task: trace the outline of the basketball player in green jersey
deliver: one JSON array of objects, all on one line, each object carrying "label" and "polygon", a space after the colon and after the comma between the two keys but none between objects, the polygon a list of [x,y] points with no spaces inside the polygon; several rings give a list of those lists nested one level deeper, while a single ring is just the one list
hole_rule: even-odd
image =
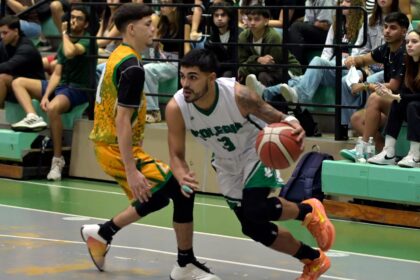
[{"label": "basketball player in green jersey", "polygon": [[[168,139],[170,155],[170,165],[177,180],[194,191],[198,189],[198,181],[191,177],[191,171],[185,159],[186,129],[201,143],[214,153],[212,164],[216,171],[221,193],[222,193],[235,213],[241,225],[244,234],[272,249],[293,256],[305,264],[300,280],[317,279],[330,268],[330,261],[324,252],[330,249],[335,239],[335,230],[325,213],[323,205],[317,199],[309,199],[297,204],[276,196],[270,196],[271,191],[281,185],[275,170],[265,167],[259,159],[255,149],[255,142],[258,132],[266,123],[287,122],[293,127],[298,140],[303,140],[304,132],[296,118],[282,114],[266,103],[254,92],[235,82],[234,78],[216,78],[218,63],[216,57],[206,49],[194,49],[181,60],[180,76],[182,87],[174,96],[166,107],[166,118],[168,126]],[[314,249],[294,238],[289,231],[279,227],[270,221],[286,220],[290,219],[301,220],[317,241],[320,250]],[[182,189],[185,195],[190,195]]]},{"label": "basketball player in green jersey", "polygon": [[114,17],[116,27],[122,34],[123,39],[121,44],[112,52],[108,59],[98,87],[95,105],[95,113],[94,126],[89,138],[94,142],[96,157],[103,170],[115,179],[125,192],[130,202],[128,207],[122,212],[103,224],[96,224],[84,225],[81,230],[82,237],[86,244],[93,262],[101,272],[104,268],[106,255],[114,235],[122,228],[168,205],[171,198],[174,205],[173,223],[178,247],[178,260],[170,274],[170,279],[177,280],[221,280],[215,275],[203,264],[198,262],[194,255],[193,248],[193,213],[194,197],[188,198],[182,195],[180,186],[170,171],[169,166],[149,155],[142,147],[146,115],[146,99],[143,92],[144,74],[140,53],[152,44],[154,28],[151,17],[153,10],[147,5],[130,3],[120,6]]}]

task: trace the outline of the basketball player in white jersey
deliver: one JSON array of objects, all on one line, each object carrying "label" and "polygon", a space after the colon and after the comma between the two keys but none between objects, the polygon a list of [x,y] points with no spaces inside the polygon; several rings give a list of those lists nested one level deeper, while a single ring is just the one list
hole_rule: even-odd
[{"label": "basketball player in white jersey", "polygon": [[[170,164],[176,179],[185,187],[182,191],[185,196],[190,196],[185,190],[187,185],[192,191],[197,191],[199,184],[185,159],[186,140],[186,131],[189,130],[196,139],[214,152],[214,159],[212,163],[217,173],[220,190],[240,221],[244,234],[272,249],[292,256],[304,263],[303,272],[299,279],[318,279],[330,266],[330,261],[324,252],[330,249],[335,239],[335,228],[329,220],[321,203],[315,199],[310,199],[297,204],[276,196],[269,196],[273,189],[280,187],[281,183],[274,170],[266,167],[260,162],[255,149],[255,142],[258,131],[268,123],[287,122],[294,127],[294,134],[303,141],[304,132],[296,118],[281,113],[266,103],[254,92],[235,82],[234,78],[217,78],[218,62],[212,53],[204,49],[194,49],[181,60],[180,76],[182,87],[166,106],[166,117],[168,128],[168,139],[170,155]],[[290,232],[279,227],[270,221],[285,220],[289,219],[301,220],[317,241],[320,250],[314,249],[294,238]]]}]

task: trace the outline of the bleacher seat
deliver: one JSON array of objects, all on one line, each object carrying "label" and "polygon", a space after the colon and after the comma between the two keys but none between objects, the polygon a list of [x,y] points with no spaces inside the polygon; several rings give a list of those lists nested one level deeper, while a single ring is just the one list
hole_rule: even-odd
[{"label": "bleacher seat", "polygon": [[356,163],[345,161],[324,161],[322,169],[322,182],[323,190],[326,194],[348,196],[355,198],[369,199],[372,200],[407,204],[420,205],[420,173],[418,168],[403,168],[396,166],[383,166],[370,164]]},{"label": "bleacher seat", "polygon": [[[164,94],[175,94],[178,89],[178,77],[162,82],[159,83],[159,93]],[[161,104],[165,104],[172,98],[170,97],[159,97],[159,103]]]},{"label": "bleacher seat", "polygon": [[[73,128],[75,120],[80,119],[88,106],[87,102],[73,108],[70,112],[63,114],[62,117],[63,128],[71,130]],[[6,102],[5,105],[6,117],[6,121],[11,124],[19,121],[23,119],[26,115],[25,111],[22,108],[18,103],[10,102]],[[46,122],[49,123],[48,117],[46,113],[40,108],[40,104],[38,100],[32,99],[32,103],[38,115],[43,117]]]}]

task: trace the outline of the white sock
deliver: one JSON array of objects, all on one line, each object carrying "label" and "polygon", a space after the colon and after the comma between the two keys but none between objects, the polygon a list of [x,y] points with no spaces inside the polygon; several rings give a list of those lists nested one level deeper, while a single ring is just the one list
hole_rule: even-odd
[{"label": "white sock", "polygon": [[415,161],[419,161],[420,157],[420,142],[418,142],[410,141],[410,149],[408,153],[408,154],[413,156],[413,158]]},{"label": "white sock", "polygon": [[34,113],[29,113],[25,116],[29,118],[32,117],[38,117],[38,115]]},{"label": "white sock", "polygon": [[385,143],[384,150],[386,150],[386,155],[389,157],[394,157],[395,155],[395,151],[396,139],[389,135],[386,135],[385,139]]}]

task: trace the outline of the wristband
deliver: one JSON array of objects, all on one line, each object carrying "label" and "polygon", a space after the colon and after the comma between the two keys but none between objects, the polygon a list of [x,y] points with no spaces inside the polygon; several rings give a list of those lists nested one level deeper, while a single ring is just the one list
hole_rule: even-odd
[{"label": "wristband", "polygon": [[186,185],[183,185],[181,186],[183,190],[187,193],[192,194],[193,192],[193,191],[190,187]]},{"label": "wristband", "polygon": [[299,121],[296,117],[289,115],[283,119],[283,121],[288,122],[295,121],[299,122]]}]

